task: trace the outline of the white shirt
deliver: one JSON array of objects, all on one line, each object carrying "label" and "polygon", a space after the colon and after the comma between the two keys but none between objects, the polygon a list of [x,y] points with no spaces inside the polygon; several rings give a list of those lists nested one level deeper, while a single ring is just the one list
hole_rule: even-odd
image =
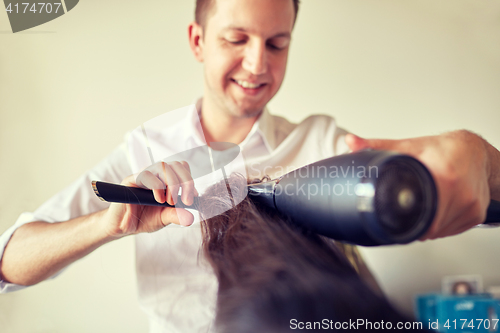
[{"label": "white shirt", "polygon": [[[157,232],[136,235],[136,268],[140,303],[150,320],[150,332],[209,332],[215,313],[217,281],[209,266],[199,252],[201,241],[201,227],[196,221],[190,228],[170,225]],[[164,114],[149,121],[128,134],[126,140],[98,165],[41,206],[34,212],[24,212],[18,219],[15,224],[0,236],[0,259],[10,238],[16,229],[26,223],[36,221],[57,222],[64,221],[107,208],[109,204],[98,199],[90,186],[93,179],[119,184],[128,175],[137,173],[154,162],[206,144],[202,130],[197,105],[193,105]],[[345,131],[337,127],[333,118],[322,115],[310,116],[299,124],[294,124],[281,117],[274,116],[265,110],[240,146],[241,152],[232,164],[225,168],[228,175],[234,171],[245,174],[250,179],[267,176],[274,178],[307,164],[329,157],[348,152],[348,148],[344,141]],[[209,175],[195,179],[195,186],[200,193],[223,173],[220,169]],[[26,287],[0,281],[0,294]]]}]

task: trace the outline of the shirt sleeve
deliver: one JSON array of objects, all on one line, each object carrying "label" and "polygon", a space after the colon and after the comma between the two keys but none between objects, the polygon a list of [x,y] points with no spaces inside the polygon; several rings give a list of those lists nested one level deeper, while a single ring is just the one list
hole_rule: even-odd
[{"label": "shirt sleeve", "polygon": [[351,152],[345,141],[345,137],[349,132],[338,126],[336,121],[333,117],[325,115],[312,115],[303,122],[307,124],[307,133],[314,136],[314,142],[318,142],[321,149],[319,159],[329,158],[330,157],[345,154]]},{"label": "shirt sleeve", "polygon": [[[110,204],[100,200],[94,193],[91,183],[94,180],[98,180],[115,183],[119,183],[126,177],[131,174],[126,145],[122,144],[96,166],[83,175],[66,188],[52,197],[33,212],[25,212],[21,214],[15,224],[4,232],[0,237],[0,262],[2,258],[5,248],[15,231],[21,226],[28,223],[36,221],[52,222],[61,222],[85,215],[107,208]],[[27,287],[6,282],[0,279],[0,294],[15,291]],[[51,278],[61,274],[59,272]]]},{"label": "shirt sleeve", "polygon": [[340,127],[336,127],[335,133],[333,137],[333,143],[334,155],[338,155],[345,154],[351,152],[350,148],[348,146],[345,141],[345,137],[349,132],[344,129]]},{"label": "shirt sleeve", "polygon": [[325,136],[326,144],[326,149],[334,149],[326,155],[329,156],[327,157],[341,155],[350,152],[349,148],[345,142],[345,137],[348,132],[344,129],[338,126],[334,118],[329,118],[329,122],[324,122],[327,124]]}]

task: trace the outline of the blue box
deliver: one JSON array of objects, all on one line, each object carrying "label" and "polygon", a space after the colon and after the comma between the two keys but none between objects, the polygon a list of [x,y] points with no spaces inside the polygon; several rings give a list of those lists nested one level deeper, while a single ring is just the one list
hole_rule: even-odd
[{"label": "blue box", "polygon": [[475,333],[486,332],[500,332],[500,324],[499,320],[500,310],[500,305],[499,300],[491,298],[490,294],[482,294],[462,296],[435,294],[425,294],[416,297],[416,316],[418,320],[422,322],[424,328],[440,332],[471,332]]}]

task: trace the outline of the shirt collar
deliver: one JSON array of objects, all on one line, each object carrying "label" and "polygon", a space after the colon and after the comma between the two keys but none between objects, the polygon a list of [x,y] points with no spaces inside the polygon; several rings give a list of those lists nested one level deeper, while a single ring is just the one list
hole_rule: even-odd
[{"label": "shirt collar", "polygon": [[276,149],[275,130],[275,125],[273,116],[268,111],[267,107],[265,107],[261,115],[254,126],[257,126],[259,134],[260,134],[263,141],[270,153]]},{"label": "shirt collar", "polygon": [[180,127],[181,132],[180,132],[178,137],[179,143],[183,143],[185,145],[185,149],[190,149],[192,148],[206,145],[206,142],[201,125],[200,117],[201,103],[201,99],[195,104],[190,105],[185,116],[181,122]]},{"label": "shirt collar", "polygon": [[[201,110],[202,98],[199,98],[190,108],[183,124],[183,135],[182,139],[190,149],[195,146],[206,145],[206,142],[201,125]],[[240,145],[243,148],[254,136],[258,135],[261,139],[269,152],[271,152],[276,149],[275,130],[275,125],[273,116],[268,111],[267,107],[265,107],[262,113],[247,136]]]}]

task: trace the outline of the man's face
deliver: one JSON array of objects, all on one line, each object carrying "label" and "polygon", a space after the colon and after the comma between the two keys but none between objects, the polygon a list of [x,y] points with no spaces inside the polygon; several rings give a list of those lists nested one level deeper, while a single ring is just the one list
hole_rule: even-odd
[{"label": "man's face", "polygon": [[214,12],[209,15],[204,32],[202,44],[203,61],[205,65],[205,98],[209,99],[211,104],[230,115],[238,117],[250,117],[258,115],[279,89],[283,80],[285,73],[292,29],[294,24],[295,15],[293,1],[289,0],[217,0]]}]

